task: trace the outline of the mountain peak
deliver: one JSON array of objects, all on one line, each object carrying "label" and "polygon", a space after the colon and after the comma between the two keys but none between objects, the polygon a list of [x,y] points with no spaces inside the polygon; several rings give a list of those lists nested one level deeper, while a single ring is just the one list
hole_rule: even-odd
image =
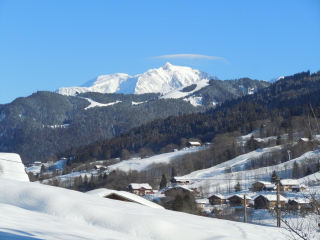
[{"label": "mountain peak", "polygon": [[166,62],[166,64],[161,67],[164,69],[168,69],[172,67],[173,65],[168,62]]},{"label": "mountain peak", "polygon": [[151,69],[144,73],[132,77],[127,74],[122,74],[102,75],[85,83],[80,87],[60,88],[55,91],[64,95],[74,95],[77,93],[91,92],[112,93],[122,93],[129,94],[133,93],[137,94],[152,93],[167,93],[177,88],[190,85],[204,79],[211,79],[210,75],[206,73],[189,67],[172,65],[172,64],[168,62],[160,68],[155,69]]}]

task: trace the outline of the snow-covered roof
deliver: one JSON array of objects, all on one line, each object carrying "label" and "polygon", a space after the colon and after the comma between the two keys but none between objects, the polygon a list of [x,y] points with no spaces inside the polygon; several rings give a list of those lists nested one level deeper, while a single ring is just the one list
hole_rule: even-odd
[{"label": "snow-covered roof", "polygon": [[204,198],[206,199],[196,199],[196,202],[199,204],[209,204],[209,203],[208,199]]},{"label": "snow-covered roof", "polygon": [[172,177],[177,181],[191,181],[191,180],[182,176],[180,177],[174,176],[176,177]]},{"label": "snow-covered roof", "polygon": [[98,169],[102,167],[103,168],[108,168],[106,166],[100,165],[95,165],[96,169],[97,167]]},{"label": "snow-covered roof", "polygon": [[299,185],[299,182],[295,179],[282,179],[284,180],[280,180],[280,184],[283,185],[290,185],[294,186],[295,185]]},{"label": "snow-covered roof", "polygon": [[[273,194],[267,194],[263,195],[259,195],[256,197],[255,198],[255,199],[260,196],[262,196],[268,200],[269,201],[277,201],[277,195]],[[280,196],[280,201],[284,201],[286,202],[289,200],[281,195]]]},{"label": "snow-covered roof", "polygon": [[288,200],[294,201],[300,204],[306,204],[310,203],[310,200],[306,198],[291,198]]},{"label": "snow-covered roof", "polygon": [[307,138],[300,138],[299,140],[301,141],[308,142],[310,140]]},{"label": "snow-covered roof", "polygon": [[[232,197],[236,196],[242,199],[244,199],[244,195],[238,194],[236,194],[231,196],[227,199],[233,198]],[[251,199],[250,197],[246,195],[246,199],[248,200],[252,200]]]},{"label": "snow-covered roof", "polygon": [[190,141],[188,142],[192,145],[202,145],[198,142],[196,142]]},{"label": "snow-covered roof", "polygon": [[223,195],[218,193],[219,194],[213,194],[209,197],[207,198],[210,198],[214,196],[215,196],[221,199],[226,199]]},{"label": "snow-covered roof", "polygon": [[257,181],[260,183],[265,185],[265,186],[269,185],[273,185],[274,187],[274,184],[266,181]]},{"label": "snow-covered roof", "polygon": [[165,209],[163,207],[150,201],[143,198],[137,195],[124,191],[118,191],[109,189],[101,188],[102,189],[98,189],[86,192],[86,194],[95,195],[101,197],[106,197],[112,194],[115,194],[131,201],[139,204],[144,205],[153,208]]},{"label": "snow-covered roof", "polygon": [[131,185],[132,189],[141,189],[139,188],[151,189],[152,191],[152,187],[147,183],[131,183],[129,186]]},{"label": "snow-covered roof", "polygon": [[177,185],[179,186],[172,187],[165,190],[162,192],[165,192],[171,189],[181,188],[191,192],[192,192],[194,191],[184,186]]}]

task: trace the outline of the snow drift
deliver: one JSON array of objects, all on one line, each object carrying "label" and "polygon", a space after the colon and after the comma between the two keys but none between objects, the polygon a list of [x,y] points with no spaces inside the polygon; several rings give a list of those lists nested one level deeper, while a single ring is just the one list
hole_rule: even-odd
[{"label": "snow drift", "polygon": [[0,222],[0,237],[5,237],[19,239],[34,239],[38,238],[51,239],[169,239],[272,239],[285,239],[280,230],[274,227],[266,227],[196,216],[183,213],[160,209],[156,209],[132,203],[112,200],[89,195],[80,192],[33,183],[4,179],[0,179],[0,211],[1,215]]}]

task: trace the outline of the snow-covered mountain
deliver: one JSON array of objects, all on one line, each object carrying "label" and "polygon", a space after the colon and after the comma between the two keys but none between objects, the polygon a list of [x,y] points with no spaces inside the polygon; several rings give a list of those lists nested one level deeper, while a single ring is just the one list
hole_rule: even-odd
[{"label": "snow-covered mountain", "polygon": [[90,92],[109,93],[139,94],[150,93],[160,93],[165,94],[175,89],[193,84],[205,79],[217,79],[217,77],[212,77],[206,73],[189,67],[177,66],[171,64],[167,62],[165,65],[157,69],[151,69],[142,74],[132,76],[122,73],[118,73],[110,75],[102,75],[85,83],[79,87],[60,88],[54,91],[64,95],[74,95],[78,93]]}]

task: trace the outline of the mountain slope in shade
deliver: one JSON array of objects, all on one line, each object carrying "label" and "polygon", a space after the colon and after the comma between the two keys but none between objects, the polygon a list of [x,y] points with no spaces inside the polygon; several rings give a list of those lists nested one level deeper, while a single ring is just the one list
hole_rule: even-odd
[{"label": "mountain slope in shade", "polygon": [[144,73],[133,77],[123,73],[118,73],[110,75],[102,75],[85,83],[79,87],[61,88],[54,91],[64,95],[74,95],[78,93],[90,92],[109,93],[139,94],[150,93],[160,93],[164,94],[181,87],[190,85],[204,79],[213,79],[210,75],[204,72],[188,67],[177,66],[167,63],[165,65],[157,69],[151,69]]}]

